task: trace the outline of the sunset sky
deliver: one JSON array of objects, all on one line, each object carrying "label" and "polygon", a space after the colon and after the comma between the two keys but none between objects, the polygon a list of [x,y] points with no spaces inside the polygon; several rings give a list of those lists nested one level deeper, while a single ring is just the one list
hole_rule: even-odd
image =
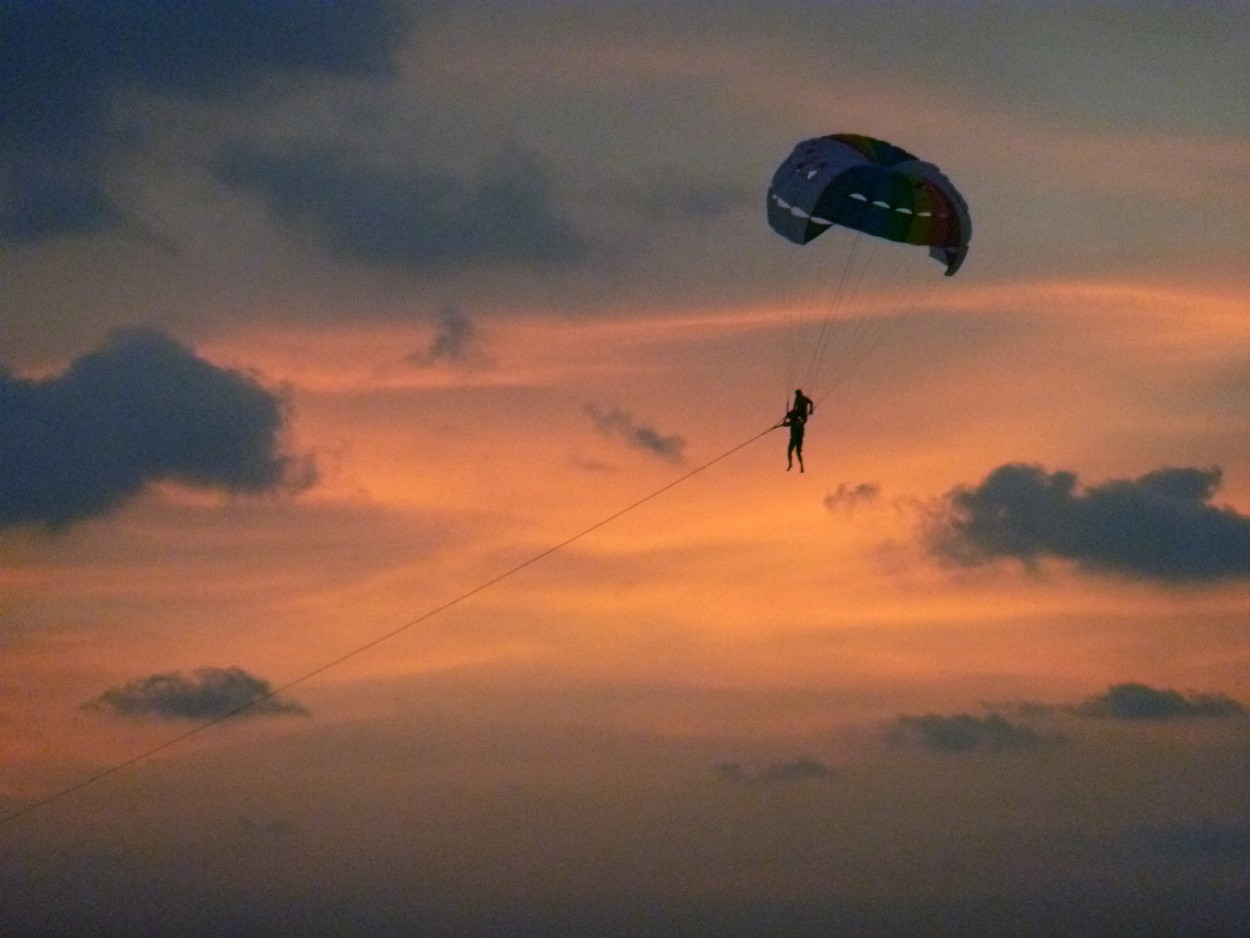
[{"label": "sunset sky", "polygon": [[[11,2],[0,17],[0,934],[681,936],[1246,934],[1250,878],[1250,7],[1237,3],[502,3]],[[870,134],[936,163],[968,200],[974,229],[967,261],[953,278],[920,249],[835,231],[797,250],[765,224],[765,189],[797,141],[836,132]],[[816,397],[802,472],[787,470],[781,416],[798,380]],[[816,384],[795,370],[829,328]]]}]

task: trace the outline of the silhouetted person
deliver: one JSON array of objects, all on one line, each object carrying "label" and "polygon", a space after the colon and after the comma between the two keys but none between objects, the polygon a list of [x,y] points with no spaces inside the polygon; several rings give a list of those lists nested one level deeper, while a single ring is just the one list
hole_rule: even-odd
[{"label": "silhouetted person", "polygon": [[806,418],[800,415],[800,411],[796,408],[790,411],[782,422],[782,426],[788,426],[790,430],[790,437],[787,452],[787,471],[791,471],[793,464],[793,458],[797,456],[801,472],[805,471],[802,455],[802,450]]},{"label": "silhouetted person", "polygon": [[802,389],[796,389],[794,403],[789,414],[798,414],[799,420],[805,422],[814,411],[814,404],[812,400],[803,394]]}]

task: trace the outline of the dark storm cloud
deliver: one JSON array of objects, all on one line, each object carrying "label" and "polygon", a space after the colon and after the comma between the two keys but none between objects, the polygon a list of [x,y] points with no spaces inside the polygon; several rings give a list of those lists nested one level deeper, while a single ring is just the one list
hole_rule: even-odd
[{"label": "dark storm cloud", "polygon": [[199,0],[182,4],[160,0],[12,0],[0,5],[0,192],[0,241],[30,241],[54,235],[88,233],[118,223],[122,214],[107,194],[108,163],[113,155],[137,142],[116,118],[117,104],[135,92],[198,101],[236,100],[262,89],[271,91],[313,74],[361,75],[389,73],[394,51],[411,26],[413,5],[384,0],[332,3],[298,0],[258,3],[247,0]]},{"label": "dark storm cloud", "polygon": [[764,785],[826,780],[833,776],[833,770],[824,763],[808,756],[800,756],[793,759],[770,764],[755,772],[750,772],[739,763],[733,762],[719,763],[713,769],[720,778],[735,784],[757,784]]},{"label": "dark storm cloud", "polygon": [[588,242],[558,211],[546,171],[525,157],[500,160],[474,180],[417,166],[400,168],[372,166],[352,155],[323,148],[265,152],[238,142],[222,152],[215,164],[216,177],[231,187],[259,196],[278,219],[295,229],[309,234],[335,257],[376,267],[420,271],[452,271],[498,264],[519,264],[559,268],[576,264],[588,257]]},{"label": "dark storm cloud", "polygon": [[1111,686],[1106,693],[1092,697],[1073,709],[1080,716],[1131,721],[1160,721],[1181,719],[1243,717],[1249,712],[1245,706],[1223,694],[1186,694],[1170,689],[1157,689],[1143,684],[1130,682]]},{"label": "dark storm cloud", "polygon": [[1061,737],[1044,734],[1026,725],[1013,722],[998,714],[992,714],[982,717],[966,714],[942,715],[900,715],[886,735],[886,740],[896,745],[911,746],[954,754],[1032,749],[1061,742]]},{"label": "dark storm cloud", "polygon": [[679,435],[663,435],[651,427],[638,423],[632,414],[614,405],[605,409],[593,404],[587,404],[584,409],[601,433],[623,439],[632,446],[674,463],[682,462],[685,440]]},{"label": "dark storm cloud", "polygon": [[42,380],[24,380],[0,371],[0,527],[36,522],[57,528],[114,508],[155,480],[170,479],[191,485],[247,494],[285,490],[312,484],[311,465],[279,452],[285,410],[278,398],[247,375],[212,365],[158,332],[134,329],[117,335],[103,348],[78,358],[64,374]]},{"label": "dark storm cloud", "polygon": [[970,567],[1002,558],[1015,558],[1029,565],[1048,557],[1074,561],[1084,568],[1133,578],[1168,583],[1199,583],[1250,576],[1250,518],[1209,502],[1222,481],[1219,468],[1163,468],[1134,479],[1114,480],[1080,491],[1075,473],[1063,471],[1051,473],[1036,465],[1008,464],[995,469],[979,486],[960,486],[949,492],[930,520],[927,536],[930,549],[939,557]]},{"label": "dark storm cloud", "polygon": [[187,675],[180,673],[162,673],[132,680],[120,687],[110,689],[83,706],[88,709],[101,710],[132,718],[152,717],[169,719],[204,720],[218,719],[239,713],[249,715],[306,715],[307,711],[301,705],[277,697],[267,681],[258,678],[237,667],[225,668],[202,667]]},{"label": "dark storm cloud", "polygon": [[441,308],[436,315],[436,331],[427,348],[406,357],[408,363],[423,367],[444,363],[456,365],[485,365],[491,360],[484,350],[484,344],[480,331],[472,319],[455,306],[448,305]]}]

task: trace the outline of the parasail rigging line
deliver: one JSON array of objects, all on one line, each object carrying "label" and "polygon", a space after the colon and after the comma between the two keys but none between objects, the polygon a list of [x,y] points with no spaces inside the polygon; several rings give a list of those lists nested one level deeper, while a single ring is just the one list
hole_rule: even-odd
[{"label": "parasail rigging line", "polygon": [[[860,334],[865,328],[863,323],[852,320],[850,336],[838,336],[839,331],[846,325],[844,318],[849,310],[853,308],[872,261],[873,253],[863,244],[864,236],[859,232],[854,232],[835,291],[827,307],[806,379],[816,393],[823,379],[828,373],[826,363],[831,348],[836,348],[839,342],[854,345],[863,339]],[[840,368],[839,356],[835,353],[831,360],[834,369]]]},{"label": "parasail rigging line", "polygon": [[[926,247],[928,258],[943,264],[946,276],[955,275],[965,259],[973,228],[966,199],[936,165],[888,142],[857,133],[833,133],[800,141],[777,169],[768,188],[766,214],[769,227],[786,242],[804,249],[797,270],[805,270],[810,247],[820,239],[811,261],[817,271],[825,258],[832,266],[841,260],[841,270],[827,269],[814,278],[794,279],[795,298],[803,297],[807,314],[798,321],[810,324],[811,338],[802,337],[810,356],[806,369],[796,373],[811,400],[818,405],[883,341],[883,333],[896,315],[883,316],[879,299],[889,299],[906,279],[889,255],[868,246],[873,244],[905,246],[907,258],[922,256],[913,248]],[[892,290],[875,296],[871,307],[854,314],[869,270]],[[896,296],[893,302],[914,306],[914,297]],[[793,321],[786,333],[793,338],[802,334]],[[809,288],[827,286],[827,293],[812,292]],[[831,388],[825,382],[836,377]]]},{"label": "parasail rigging line", "polygon": [[598,530],[738,452],[777,428],[779,424],[769,427],[635,501],[558,543],[549,547],[457,596],[299,676],[265,692],[247,702],[120,762],[111,765],[75,783],[0,817],[0,826],[6,825],[152,757],[237,716],[248,710],[344,663],[488,589]]}]

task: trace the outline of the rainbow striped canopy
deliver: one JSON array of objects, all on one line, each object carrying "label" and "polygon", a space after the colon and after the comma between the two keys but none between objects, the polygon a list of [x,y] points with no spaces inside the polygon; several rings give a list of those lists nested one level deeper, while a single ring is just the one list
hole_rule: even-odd
[{"label": "rainbow striped canopy", "polygon": [[953,275],[964,261],[971,235],[971,219],[965,199],[937,167],[888,142],[857,134],[835,134],[802,141],[776,171],[767,195],[767,215],[770,226],[779,234],[796,244],[805,245],[835,224],[900,243],[929,246],[931,256],[946,265],[946,275]]}]

